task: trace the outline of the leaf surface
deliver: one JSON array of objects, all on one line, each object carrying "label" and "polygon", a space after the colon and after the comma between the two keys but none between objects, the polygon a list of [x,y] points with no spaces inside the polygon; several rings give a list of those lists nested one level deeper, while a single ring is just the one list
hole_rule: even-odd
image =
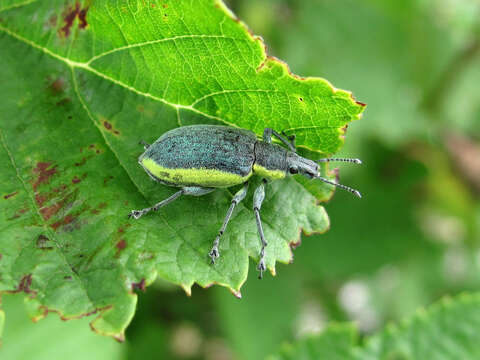
[{"label": "leaf surface", "polygon": [[275,360],[299,359],[303,360],[318,359],[342,359],[369,360],[392,359],[440,359],[444,360],[455,359],[477,359],[480,355],[480,337],[478,331],[480,324],[480,294],[463,294],[453,299],[446,298],[425,310],[421,310],[414,316],[399,325],[391,325],[379,333],[367,338],[364,345],[358,345],[357,335],[351,325],[339,325],[331,326],[321,334],[303,339],[292,345],[285,345],[278,353],[268,359]]},{"label": "leaf surface", "polygon": [[[248,273],[248,256],[257,258],[260,246],[251,209],[252,195],[248,196],[234,213],[220,246],[221,258],[215,266],[209,266],[207,254],[226,213],[235,189],[220,190],[200,198],[184,197],[158,212],[134,221],[125,217],[131,210],[147,207],[172,194],[175,190],[152,182],[136,163],[142,151],[138,140],[152,142],[166,131],[182,125],[202,123],[224,123],[253,130],[260,136],[266,126],[296,134],[300,147],[327,154],[336,152],[343,142],[344,128],[349,121],[359,118],[365,106],[354,101],[350,93],[335,89],[323,79],[301,79],[291,74],[284,63],[266,56],[262,40],[252,36],[221,2],[209,1],[101,1],[68,2],[58,1],[12,1],[0,4],[0,71],[2,99],[0,103],[0,175],[1,183],[0,292],[25,292],[30,315],[38,319],[55,310],[65,319],[97,314],[92,326],[97,332],[122,339],[124,330],[134,314],[137,289],[143,290],[157,275],[181,286],[189,293],[192,285],[222,284],[238,295]],[[327,199],[333,191],[329,187],[306,189],[293,179],[268,184],[262,215],[268,243],[267,266],[274,274],[276,261],[289,262],[293,259],[290,244],[298,242],[301,228],[306,234],[328,230],[329,221],[324,208],[316,205],[316,198]]]}]

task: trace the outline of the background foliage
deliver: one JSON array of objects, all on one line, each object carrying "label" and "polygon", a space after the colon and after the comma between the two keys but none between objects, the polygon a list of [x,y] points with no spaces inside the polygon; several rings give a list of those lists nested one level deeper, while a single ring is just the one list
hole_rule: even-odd
[{"label": "background foliage", "polygon": [[[363,120],[350,125],[342,154],[360,156],[366,165],[361,168],[340,168],[342,182],[356,185],[365,195],[361,202],[339,191],[326,207],[331,219],[331,230],[326,234],[305,239],[295,251],[294,265],[276,267],[278,277],[246,282],[240,301],[223,288],[194,289],[188,299],[180,289],[159,281],[139,296],[137,313],[126,333],[126,345],[112,344],[110,339],[94,338],[81,319],[61,324],[53,313],[36,325],[7,316],[1,356],[18,359],[18,337],[28,338],[42,345],[58,346],[59,337],[43,338],[39,335],[52,331],[63,335],[61,343],[90,344],[78,350],[100,358],[103,350],[114,358],[136,359],[162,354],[165,359],[258,359],[277,352],[281,356],[290,350],[278,350],[282,344],[324,329],[330,321],[356,321],[358,330],[347,327],[330,328],[316,344],[332,335],[348,357],[350,347],[376,331],[369,358],[380,358],[379,338],[389,338],[382,331],[386,324],[408,318],[415,324],[415,309],[429,305],[448,295],[478,291],[480,283],[480,164],[480,91],[480,30],[478,5],[470,1],[420,1],[342,0],[334,1],[243,0],[228,2],[236,14],[266,40],[269,53],[285,60],[296,74],[325,77],[338,87],[353,90],[357,98],[369,104]],[[478,299],[473,295],[455,300],[455,309],[474,325],[478,319]],[[6,312],[25,319],[17,300],[13,298],[3,303]],[[442,305],[437,305],[427,313],[433,316],[444,314]],[[400,352],[394,358],[421,358],[414,353]],[[468,342],[470,338],[457,332],[452,337]],[[465,358],[475,358],[473,349]]]}]

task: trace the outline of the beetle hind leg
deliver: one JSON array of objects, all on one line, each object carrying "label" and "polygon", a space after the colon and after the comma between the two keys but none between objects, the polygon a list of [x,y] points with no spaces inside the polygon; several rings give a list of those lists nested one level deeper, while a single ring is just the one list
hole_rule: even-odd
[{"label": "beetle hind leg", "polygon": [[265,187],[266,181],[264,178],[262,182],[256,189],[254,195],[253,204],[254,210],[257,226],[258,232],[261,242],[262,248],[261,246],[260,257],[259,262],[257,266],[257,270],[259,270],[259,279],[262,279],[264,270],[266,271],[265,253],[265,249],[268,244],[265,239],[264,235],[263,228],[260,216],[260,212],[261,206],[265,197]]},{"label": "beetle hind leg", "polygon": [[151,207],[145,208],[141,210],[133,210],[128,214],[128,218],[132,218],[137,219],[151,211],[156,211],[160,208],[172,202],[182,195],[201,196],[211,192],[216,189],[209,188],[195,187],[184,187],[179,191],[175,193],[169,197],[163,200]]},{"label": "beetle hind leg", "polygon": [[247,193],[248,189],[248,182],[246,182],[240,190],[236,193],[232,199],[231,204],[227,212],[226,216],[217,236],[214,241],[213,246],[210,252],[209,251],[209,256],[211,260],[211,264],[214,264],[216,260],[220,255],[218,248],[219,246],[220,238],[224,233],[228,223],[229,222],[234,209],[245,197]]}]

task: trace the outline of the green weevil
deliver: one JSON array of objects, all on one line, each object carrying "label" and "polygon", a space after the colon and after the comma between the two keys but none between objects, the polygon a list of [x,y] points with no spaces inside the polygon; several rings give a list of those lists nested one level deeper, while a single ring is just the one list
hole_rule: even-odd
[{"label": "green weevil", "polygon": [[[265,185],[268,180],[282,179],[291,174],[301,174],[311,179],[316,179],[349,191],[357,196],[362,197],[358,191],[346,186],[338,184],[320,176],[318,163],[336,161],[350,162],[360,164],[360,159],[338,158],[324,158],[313,161],[296,154],[295,135],[286,137],[269,128],[264,129],[263,140],[258,140],[256,134],[248,130],[216,125],[193,125],[176,128],[165,133],[151,145],[144,143],[145,152],[139,157],[138,162],[152,179],[163,184],[182,188],[177,192],[151,207],[140,210],[131,210],[129,218],[139,219],[143,215],[153,210],[155,211],[177,199],[182,195],[202,196],[211,192],[218,188],[226,188],[236,185],[243,184],[242,188],[234,195],[223,223],[213,243],[209,256],[213,265],[219,256],[219,243],[236,205],[244,199],[247,193],[249,178],[255,175],[262,176],[262,182],[255,190],[253,200],[253,208],[261,244],[260,259],[257,267],[260,279],[266,269],[265,258],[265,249],[267,245],[264,235],[260,214],[261,206],[265,196]],[[276,137],[285,147],[272,143],[272,136]]]}]

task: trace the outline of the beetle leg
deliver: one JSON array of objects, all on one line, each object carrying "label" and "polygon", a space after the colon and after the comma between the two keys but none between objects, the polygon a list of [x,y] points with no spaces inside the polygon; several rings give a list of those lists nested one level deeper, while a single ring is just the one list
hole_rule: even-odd
[{"label": "beetle leg", "polygon": [[222,226],[219,232],[214,241],[213,246],[209,254],[211,260],[211,264],[214,264],[216,259],[220,256],[218,249],[220,238],[223,234],[231,217],[231,216],[236,205],[244,199],[247,193],[248,187],[248,182],[246,182],[240,190],[236,193],[232,199],[231,204],[228,210]]},{"label": "beetle leg", "polygon": [[141,209],[143,210],[132,210],[128,216],[130,218],[138,219],[142,216],[151,211],[154,210],[156,211],[157,209],[166,205],[172,202],[182,195],[185,191],[182,189],[169,197],[161,201],[152,207]]},{"label": "beetle leg", "polygon": [[150,146],[151,145],[147,143],[143,140],[140,140],[139,143],[140,145],[144,145],[143,146],[146,151]]},{"label": "beetle leg", "polygon": [[253,208],[255,215],[257,226],[258,231],[262,246],[260,253],[260,257],[259,262],[257,268],[259,271],[259,279],[263,278],[263,273],[266,269],[265,258],[265,248],[268,244],[265,239],[261,220],[260,215],[260,211],[262,203],[265,197],[265,187],[266,181],[264,178],[262,182],[255,191],[253,201]]},{"label": "beetle leg", "polygon": [[151,211],[156,211],[160,208],[172,202],[182,195],[201,196],[213,191],[214,189],[209,188],[193,187],[184,187],[179,191],[175,193],[169,197],[163,200],[151,207],[140,210],[132,210],[128,216],[130,218],[138,219],[142,216]]},{"label": "beetle leg", "polygon": [[292,146],[296,149],[296,143],[295,145],[296,136],[295,134],[289,135],[287,135],[283,130],[281,134],[288,139]]},{"label": "beetle leg", "polygon": [[214,188],[193,187],[192,187],[184,187],[182,190],[185,195],[197,196],[201,196],[209,193],[215,190]]},{"label": "beetle leg", "polygon": [[295,137],[291,138],[291,137],[286,138],[274,130],[270,128],[265,128],[263,135],[263,141],[268,142],[266,143],[271,143],[271,139],[272,135],[276,137],[278,139],[289,148],[292,152],[296,152],[296,147],[295,149],[294,141]]}]

